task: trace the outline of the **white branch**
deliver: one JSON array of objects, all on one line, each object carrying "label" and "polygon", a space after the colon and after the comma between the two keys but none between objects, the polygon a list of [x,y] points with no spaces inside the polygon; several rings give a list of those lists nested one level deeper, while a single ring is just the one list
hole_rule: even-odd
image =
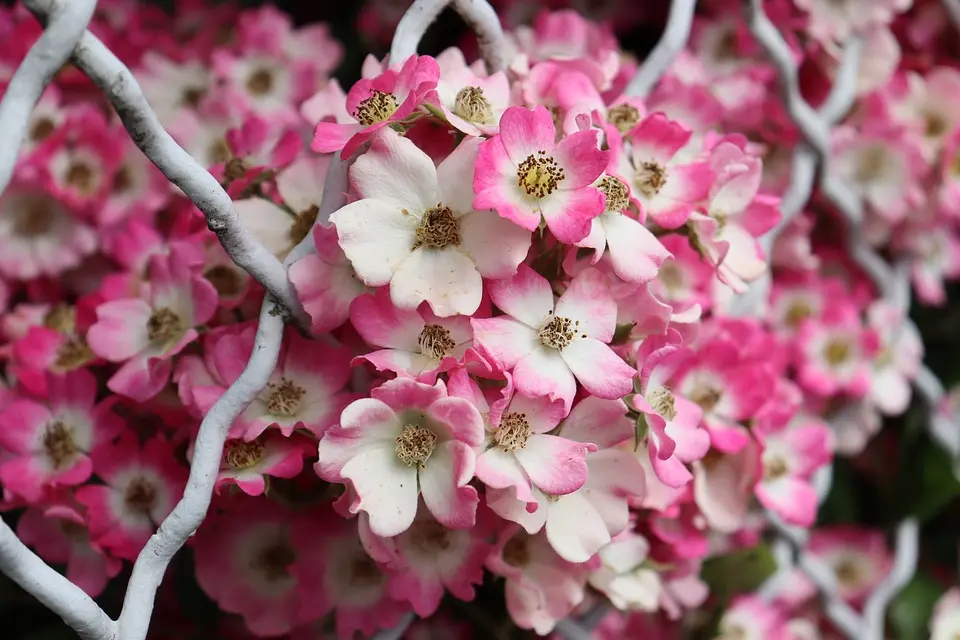
[{"label": "white branch", "polygon": [[26,136],[30,116],[43,92],[59,69],[66,63],[89,23],[96,5],[96,0],[63,0],[58,2],[52,18],[38,41],[33,45],[10,81],[0,102],[0,129],[3,133],[4,144],[0,148],[0,194],[6,189],[14,170],[20,149]]},{"label": "white branch", "polygon": [[896,554],[890,572],[871,594],[864,605],[863,614],[866,632],[857,637],[865,640],[883,640],[885,612],[891,601],[914,576],[918,559],[919,527],[916,518],[909,518],[900,523],[896,535]]},{"label": "white branch", "polygon": [[697,0],[672,0],[668,18],[663,35],[655,47],[647,57],[627,87],[625,93],[630,96],[646,98],[653,88],[688,42],[692,26]]},{"label": "white branch", "polygon": [[507,50],[506,41],[499,19],[495,11],[486,0],[415,0],[397,25],[390,52],[391,65],[400,62],[417,53],[418,47],[426,31],[444,9],[450,4],[477,35],[482,55],[490,72],[499,71],[506,67],[505,55]]},{"label": "white branch", "polygon": [[943,0],[943,5],[954,27],[958,30],[960,30],[960,0]]},{"label": "white branch", "polygon": [[[210,229],[215,232],[228,255],[285,306],[302,326],[310,326],[305,313],[280,261],[244,227],[232,205],[232,201],[214,177],[176,143],[161,125],[130,70],[106,48],[98,38],[87,30],[73,52],[73,62],[92,79],[109,98],[134,142],[168,179],[179,187],[205,215]],[[43,22],[57,7],[52,0],[25,0],[25,6]]]},{"label": "white branch", "polygon": [[115,640],[117,626],[86,593],[52,568],[25,546],[5,522],[0,518],[0,571],[58,615],[85,640]]}]

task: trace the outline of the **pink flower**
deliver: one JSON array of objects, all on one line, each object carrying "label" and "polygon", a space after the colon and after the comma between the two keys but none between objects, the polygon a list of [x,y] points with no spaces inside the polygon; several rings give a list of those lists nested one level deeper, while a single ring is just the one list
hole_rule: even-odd
[{"label": "pink flower", "polygon": [[855,396],[863,395],[869,389],[869,357],[876,347],[876,337],[864,330],[857,309],[850,303],[838,304],[820,320],[807,320],[801,325],[797,339],[802,351],[802,359],[798,367],[798,379],[802,386],[819,395],[826,396],[845,391]]},{"label": "pink flower", "polygon": [[893,20],[896,14],[908,10],[911,6],[914,0],[854,0],[850,2],[837,3],[832,0],[793,0],[796,6],[810,15],[807,30],[810,35],[823,42],[833,41],[843,42],[854,32],[867,32],[872,27],[888,25]]},{"label": "pink flower", "polygon": [[10,454],[0,461],[0,479],[5,487],[32,503],[39,502],[45,490],[61,486],[76,486],[88,480],[93,470],[90,455],[97,448],[107,443],[123,429],[124,421],[113,412],[114,401],[108,399],[96,405],[97,382],[93,375],[84,369],[61,376],[47,374],[48,399],[43,403],[25,397],[13,400],[0,412],[0,446]]},{"label": "pink flower", "polygon": [[302,605],[307,598],[292,571],[292,565],[306,564],[292,542],[292,528],[307,525],[269,501],[241,498],[232,503],[227,511],[208,518],[195,536],[196,578],[201,588],[225,612],[241,614],[247,627],[256,636],[275,636],[285,634],[298,624],[320,616],[320,611],[312,615]]},{"label": "pink flower", "polygon": [[289,277],[306,312],[310,315],[312,321],[311,330],[318,334],[337,328],[348,319],[351,302],[367,289],[358,276],[338,243],[337,232],[333,226],[315,225],[313,229],[313,237],[317,250],[294,263],[289,270]]},{"label": "pink flower", "polygon": [[[335,616],[337,637],[341,640],[350,640],[358,634],[369,637],[381,629],[394,628],[409,609],[407,604],[391,598],[388,592],[388,583],[393,574],[385,567],[377,563],[366,550],[356,525],[365,515],[354,521],[345,520],[329,510],[322,510],[309,519],[311,526],[296,527],[293,532],[298,552],[297,561],[291,564],[290,570],[308,597],[302,599],[301,607],[312,620],[333,610]],[[304,640],[320,637],[322,633],[318,630],[303,636]]]},{"label": "pink flower", "polygon": [[374,294],[366,294],[356,299],[351,306],[351,319],[353,326],[364,340],[370,345],[383,348],[357,358],[370,362],[379,371],[389,371],[410,377],[427,384],[433,384],[440,373],[450,370],[465,360],[483,361],[472,347],[473,336],[469,318],[465,316],[438,317],[425,308],[419,311],[399,309],[392,305],[386,289],[380,289]]},{"label": "pink flower", "polygon": [[690,141],[692,132],[678,122],[670,120],[662,113],[654,113],[644,119],[626,134],[625,138],[630,144],[618,157],[617,174],[630,188],[631,196],[645,215],[650,215],[657,224],[668,229],[678,228],[684,223],[693,211],[696,204],[708,195],[713,179],[713,172],[708,162],[686,160],[680,152]]},{"label": "pink flower", "polygon": [[931,640],[950,640],[960,633],[960,587],[952,587],[943,594],[936,603],[930,623]]},{"label": "pink flower", "polygon": [[513,278],[490,283],[491,300],[507,315],[486,319],[471,319],[475,342],[504,368],[512,370],[517,392],[530,397],[548,396],[550,400],[561,399],[565,407],[571,407],[578,380],[590,394],[607,399],[619,398],[630,392],[636,371],[620,359],[606,344],[612,340],[616,322],[616,306],[602,275],[594,269],[584,270],[572,281],[564,294],[555,303],[550,283],[530,268],[523,265]]},{"label": "pink flower", "polygon": [[527,503],[527,510],[537,510],[537,500],[532,492],[533,487],[544,493],[555,496],[570,493],[580,488],[587,479],[586,455],[598,449],[591,443],[581,443],[546,433],[556,428],[565,413],[564,403],[543,398],[529,398],[512,392],[512,380],[508,378],[506,394],[491,421],[483,451],[477,458],[476,475],[488,487],[498,489],[514,488],[518,499]]},{"label": "pink flower", "polygon": [[911,259],[911,276],[918,298],[926,304],[941,305],[946,302],[946,293],[943,280],[956,278],[960,273],[960,239],[955,232],[937,225],[929,225],[905,229],[903,243]]},{"label": "pink flower", "polygon": [[585,597],[586,574],[591,568],[590,564],[575,564],[565,561],[553,551],[544,536],[532,536],[525,533],[518,527],[508,527],[501,530],[495,551],[487,558],[486,566],[493,573],[506,578],[505,592],[507,608],[512,620],[522,629],[532,629],[540,635],[547,635],[558,621],[568,616]]},{"label": "pink flower", "polygon": [[671,487],[682,487],[694,478],[686,465],[702,459],[710,448],[710,437],[707,431],[699,428],[703,413],[702,408],[690,400],[673,392],[667,385],[679,362],[693,356],[692,352],[677,345],[649,339],[642,344],[637,356],[640,373],[640,393],[632,397],[633,408],[643,414],[648,428],[649,455],[652,467],[660,481]]},{"label": "pink flower", "polygon": [[189,255],[180,245],[173,244],[168,256],[155,256],[150,265],[150,281],[145,298],[129,298],[105,302],[97,307],[97,321],[88,331],[87,340],[94,353],[110,361],[124,363],[107,383],[111,390],[142,402],[156,395],[168,382],[173,367],[172,358],[198,336],[195,327],[209,321],[217,307],[217,291],[210,282],[194,272]]},{"label": "pink flower", "polygon": [[181,497],[188,472],[177,462],[170,445],[159,436],[149,440],[141,448],[133,431],[125,431],[116,443],[104,443],[91,454],[95,473],[106,485],[85,485],[76,491],[76,500],[86,507],[91,541],[120,558],[134,560],[146,542]]},{"label": "pink flower", "polygon": [[555,143],[555,128],[549,111],[541,106],[531,111],[520,107],[512,107],[506,110],[500,120],[500,133],[481,144],[473,185],[476,195],[474,207],[495,209],[500,215],[531,231],[537,228],[543,219],[552,233],[562,242],[570,243],[582,240],[589,232],[591,220],[601,214],[604,208],[602,193],[591,185],[605,169],[608,154],[598,148],[598,134],[594,130],[577,132]]},{"label": "pink flower", "polygon": [[66,501],[58,501],[49,507],[27,509],[20,517],[17,523],[17,535],[25,543],[35,548],[38,554],[48,562],[66,564],[66,577],[92,597],[100,595],[110,579],[119,573],[122,565],[119,560],[104,553],[102,549],[90,541],[83,517],[75,506]]},{"label": "pink flower", "polygon": [[369,516],[371,530],[381,537],[392,537],[411,527],[418,509],[418,495],[422,494],[427,508],[441,524],[450,528],[472,527],[476,518],[477,492],[469,483],[474,474],[476,448],[483,442],[483,421],[477,408],[463,398],[449,397],[442,380],[432,386],[397,377],[372,390],[371,397],[352,402],[342,413],[339,425],[327,431],[319,443],[319,459],[315,466],[318,476],[330,482],[349,482],[357,494],[349,509],[352,514],[364,510]]},{"label": "pink flower", "polygon": [[311,149],[317,152],[326,153],[340,151],[343,159],[351,157],[363,143],[369,140],[381,129],[410,116],[425,100],[429,92],[436,88],[440,71],[436,60],[428,56],[414,56],[407,59],[398,71],[388,69],[374,79],[364,78],[355,83],[346,96],[347,111],[356,119],[357,124],[343,124],[336,122],[317,122]]},{"label": "pink flower", "polygon": [[15,183],[0,196],[0,275],[14,280],[28,280],[43,275],[56,276],[80,264],[81,260],[95,251],[99,243],[95,230],[79,219],[59,200],[39,188]]},{"label": "pink flower", "polygon": [[436,89],[427,96],[426,100],[440,109],[446,119],[453,127],[469,136],[496,135],[501,116],[510,103],[510,86],[508,77],[502,70],[486,77],[479,76],[467,65],[459,49],[449,48],[436,58],[440,68],[440,74]]},{"label": "pink flower", "polygon": [[720,633],[722,637],[734,637],[746,640],[765,640],[777,638],[782,638],[783,614],[773,606],[758,596],[750,595],[737,597],[724,614],[720,622]]},{"label": "pink flower", "polygon": [[758,478],[760,465],[759,452],[754,442],[749,439],[735,453],[721,454],[706,457],[702,460],[694,463],[694,497],[709,527],[721,533],[734,533],[744,525],[756,482]]},{"label": "pink flower", "polygon": [[515,498],[512,491],[487,488],[487,501],[492,510],[503,518],[520,524],[529,533],[533,534],[545,527],[547,539],[556,552],[567,561],[581,563],[586,562],[615,536],[627,528],[630,518],[629,501],[643,495],[645,486],[643,470],[632,453],[615,448],[633,435],[634,427],[626,417],[626,407],[622,400],[605,400],[590,396],[578,403],[560,429],[560,435],[572,441],[593,444],[601,449],[587,456],[588,479],[580,489],[564,495],[549,495],[534,486],[532,492],[539,505],[532,512],[529,504]]},{"label": "pink flower", "polygon": [[482,278],[505,278],[514,274],[518,265],[526,256],[530,242],[530,233],[488,211],[474,209],[472,175],[479,140],[467,139],[436,168],[428,156],[410,141],[388,129],[376,135],[369,151],[357,159],[350,171],[350,179],[362,198],[345,206],[331,216],[344,251],[363,281],[370,286],[390,285],[391,301],[401,309],[413,309],[426,300],[437,315],[473,314],[479,306],[482,293]]},{"label": "pink flower", "polygon": [[907,409],[912,394],[911,383],[916,377],[923,360],[924,350],[921,337],[915,325],[905,316],[904,312],[886,301],[878,300],[867,309],[867,322],[879,339],[879,347],[872,361],[870,379],[870,396],[882,412],[888,415],[899,415]]},{"label": "pink flower", "polygon": [[642,565],[649,555],[650,545],[644,537],[626,530],[598,552],[602,566],[592,573],[589,580],[591,585],[609,598],[611,603],[619,610],[637,610],[654,613],[659,607],[660,593],[662,589],[660,577],[657,571]]},{"label": "pink flower", "polygon": [[295,434],[290,437],[284,437],[274,432],[268,432],[251,441],[239,439],[228,440],[225,445],[220,470],[215,488],[219,492],[224,486],[236,485],[246,494],[252,496],[262,495],[266,488],[267,476],[282,478],[294,478],[303,470],[303,456],[312,454],[314,443]]},{"label": "pink flower", "polygon": [[[375,557],[390,568],[387,592],[394,600],[410,602],[418,616],[424,617],[432,616],[437,610],[446,591],[461,600],[470,601],[474,599],[474,586],[482,583],[484,562],[493,545],[488,542],[492,521],[489,512],[482,512],[478,518],[478,526],[470,529],[451,530],[440,524],[426,510],[419,510],[412,526],[394,538],[384,539],[366,537],[365,545],[368,550],[377,549]],[[361,518],[360,525],[362,539],[364,523]]]}]

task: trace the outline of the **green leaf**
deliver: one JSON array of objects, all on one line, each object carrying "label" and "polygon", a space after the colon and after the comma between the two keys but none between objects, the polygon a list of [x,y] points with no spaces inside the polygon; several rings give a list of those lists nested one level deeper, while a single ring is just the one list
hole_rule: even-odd
[{"label": "green leaf", "polygon": [[723,555],[707,559],[702,566],[701,577],[710,587],[710,592],[719,597],[722,602],[727,602],[737,594],[754,591],[777,570],[776,562],[767,543],[761,543],[755,547],[739,550]]},{"label": "green leaf", "polygon": [[925,573],[919,572],[914,578],[893,601],[889,608],[889,616],[891,627],[899,640],[913,640],[929,637],[928,625],[935,605],[937,601],[943,593],[943,589]]},{"label": "green leaf", "polygon": [[919,456],[920,477],[919,486],[915,488],[912,513],[923,521],[934,516],[960,494],[960,483],[955,475],[952,461],[948,453],[935,444],[928,441],[922,449]]}]

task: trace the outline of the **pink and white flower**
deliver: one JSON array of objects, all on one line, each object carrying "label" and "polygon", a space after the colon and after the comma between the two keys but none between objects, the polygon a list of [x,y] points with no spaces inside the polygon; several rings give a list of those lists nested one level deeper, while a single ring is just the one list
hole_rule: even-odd
[{"label": "pink and white flower", "polygon": [[580,241],[589,234],[591,220],[604,212],[603,194],[592,185],[606,168],[608,153],[598,149],[598,133],[593,130],[576,132],[555,143],[556,132],[551,113],[541,105],[531,111],[518,106],[507,109],[500,120],[499,134],[485,141],[480,147],[473,184],[476,197],[473,203],[475,207],[495,209],[503,217],[530,231],[535,230],[543,221],[557,239],[567,243]]},{"label": "pink and white flower", "polygon": [[469,483],[474,474],[476,454],[473,449],[483,442],[483,421],[477,408],[463,398],[450,397],[442,380],[432,386],[397,377],[372,390],[371,397],[355,401],[344,409],[339,424],[324,433],[319,445],[319,459],[315,466],[318,476],[330,482],[350,483],[357,495],[348,508],[351,513],[366,512],[370,519],[370,528],[377,536],[390,537],[406,531],[415,519],[421,493],[427,508],[441,524],[450,528],[466,528],[474,525],[478,500],[477,492]]},{"label": "pink and white flower", "polygon": [[502,70],[487,76],[480,76],[467,65],[461,51],[455,48],[449,48],[437,57],[440,73],[436,88],[425,100],[436,106],[453,127],[469,136],[496,135],[501,116],[510,103],[510,86],[508,78]]},{"label": "pink and white flower", "polygon": [[91,541],[119,558],[134,560],[146,542],[181,497],[188,473],[176,460],[170,444],[157,435],[141,446],[134,431],[125,431],[115,443],[104,443],[91,454],[95,474],[106,484],[88,484],[76,490],[76,500],[86,507]]},{"label": "pink and white flower", "polygon": [[61,376],[47,374],[46,389],[49,395],[45,402],[25,397],[12,399],[0,413],[0,445],[7,454],[0,461],[0,480],[6,488],[32,503],[38,502],[47,490],[58,487],[81,485],[90,478],[93,468],[90,456],[99,447],[108,443],[123,429],[124,421],[113,412],[114,400],[108,399],[96,404],[97,382],[93,375],[84,369]]},{"label": "pink and white flower", "polygon": [[794,0],[794,4],[800,9],[807,12],[809,21],[806,28],[807,32],[816,39],[826,43],[831,41],[844,42],[852,33],[869,31],[873,27],[884,26],[892,22],[896,14],[906,11],[912,6],[914,0],[857,0],[839,3],[828,0]]},{"label": "pink and white flower", "polygon": [[944,593],[936,603],[930,623],[931,640],[950,640],[960,634],[960,587],[953,587]]},{"label": "pink and white flower", "polygon": [[303,470],[303,457],[313,453],[314,443],[295,434],[290,437],[284,437],[274,432],[268,432],[251,441],[239,439],[228,440],[225,445],[220,469],[215,487],[218,492],[225,486],[235,485],[248,495],[254,496],[262,495],[266,489],[268,477],[287,478],[294,478]]},{"label": "pink and white flower", "polygon": [[826,396],[842,391],[858,396],[868,392],[870,381],[869,358],[876,349],[876,336],[864,330],[857,309],[850,303],[845,304],[835,303],[829,314],[825,314],[820,320],[805,320],[801,326],[798,335],[798,343],[802,352],[801,361],[798,367],[798,379],[802,386],[819,395]]},{"label": "pink and white flower", "polygon": [[873,303],[867,310],[867,324],[878,336],[879,346],[871,364],[870,383],[870,398],[885,415],[899,415],[907,409],[912,394],[911,383],[916,377],[922,364],[924,352],[922,340],[916,327],[905,315],[903,311],[888,302],[880,300]]},{"label": "pink and white flower", "polygon": [[507,315],[486,319],[472,318],[475,343],[503,368],[512,370],[517,392],[530,397],[548,396],[550,400],[561,400],[568,409],[572,404],[578,380],[589,393],[601,398],[613,399],[622,397],[630,391],[636,371],[620,359],[607,345],[612,340],[616,326],[616,305],[602,275],[596,269],[586,269],[573,279],[566,291],[556,302],[549,282],[530,268],[523,265],[513,278],[492,282],[489,291],[492,301]]},{"label": "pink and white flower", "polygon": [[782,627],[785,621],[780,611],[775,607],[758,596],[738,596],[724,614],[720,622],[719,629],[721,637],[740,638],[744,640],[764,640],[784,637]]},{"label": "pink and white flower", "polygon": [[526,256],[530,241],[529,233],[489,211],[474,209],[472,176],[479,140],[467,139],[438,166],[409,140],[388,129],[376,135],[369,151],[357,159],[350,171],[351,183],[361,198],[331,215],[343,250],[364,282],[372,287],[390,284],[391,300],[401,309],[413,309],[426,300],[437,315],[472,314],[479,306],[482,293],[482,278],[505,278],[514,274],[518,265]]},{"label": "pink and white flower", "polygon": [[355,124],[322,121],[317,123],[311,148],[316,152],[325,153],[340,151],[343,159],[349,158],[381,129],[411,116],[425,100],[430,91],[436,88],[440,71],[436,60],[428,56],[410,56],[399,70],[388,69],[375,78],[364,78],[355,83],[346,96],[346,109],[355,120]]}]

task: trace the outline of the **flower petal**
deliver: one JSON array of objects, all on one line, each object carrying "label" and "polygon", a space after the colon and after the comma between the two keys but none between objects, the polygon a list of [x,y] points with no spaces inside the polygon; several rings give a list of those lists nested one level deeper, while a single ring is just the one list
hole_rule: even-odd
[{"label": "flower petal", "polygon": [[391,299],[395,305],[403,309],[414,309],[426,300],[435,314],[441,317],[456,315],[471,315],[479,307],[482,296],[482,279],[471,259],[452,245],[439,250],[421,246],[398,266],[391,281],[390,288]]},{"label": "flower petal", "polygon": [[350,182],[363,199],[375,199],[393,204],[398,210],[406,208],[415,213],[420,213],[436,206],[439,201],[437,172],[432,160],[410,140],[385,126],[374,136],[369,150],[358,158],[350,170]]},{"label": "flower petal", "polygon": [[428,509],[440,523],[452,529],[462,529],[474,526],[479,499],[476,489],[468,484],[475,471],[475,453],[467,444],[456,441],[449,441],[438,445],[420,473],[420,486],[424,501]]},{"label": "flower petal", "polygon": [[582,443],[551,435],[537,434],[530,437],[525,447],[516,452],[516,457],[533,484],[546,493],[553,495],[561,495],[568,494],[580,488],[587,481],[587,471],[586,456],[588,452],[596,451],[596,445]]},{"label": "flower petal", "polygon": [[552,290],[548,281],[528,266],[522,265],[512,278],[495,281],[489,287],[490,298],[496,306],[510,316],[532,328],[539,329],[548,318],[549,313],[554,310],[554,299]]},{"label": "flower petal", "polygon": [[371,530],[380,537],[391,537],[401,533],[410,527],[416,515],[418,503],[417,467],[404,465],[398,460],[393,442],[386,442],[368,448],[345,464],[340,475],[351,482],[358,497],[349,510],[353,513],[364,510],[368,515]]},{"label": "flower petal", "polygon": [[580,272],[571,282],[569,286],[556,303],[556,316],[570,318],[578,323],[579,332],[586,333],[587,337],[606,343],[612,339],[616,328],[617,316],[617,306],[607,285],[606,279],[598,269],[588,268]]},{"label": "flower petal", "polygon": [[563,360],[586,390],[597,397],[608,399],[622,398],[634,388],[632,381],[637,372],[612,351],[610,347],[595,339],[587,338],[575,340],[561,351],[561,355]]},{"label": "flower petal", "polygon": [[416,241],[415,229],[418,219],[413,215],[405,215],[398,206],[390,202],[371,199],[362,199],[347,205],[332,214],[330,220],[335,225],[341,247],[362,280],[369,286],[382,286],[388,283],[402,262],[410,256],[411,250]]}]

